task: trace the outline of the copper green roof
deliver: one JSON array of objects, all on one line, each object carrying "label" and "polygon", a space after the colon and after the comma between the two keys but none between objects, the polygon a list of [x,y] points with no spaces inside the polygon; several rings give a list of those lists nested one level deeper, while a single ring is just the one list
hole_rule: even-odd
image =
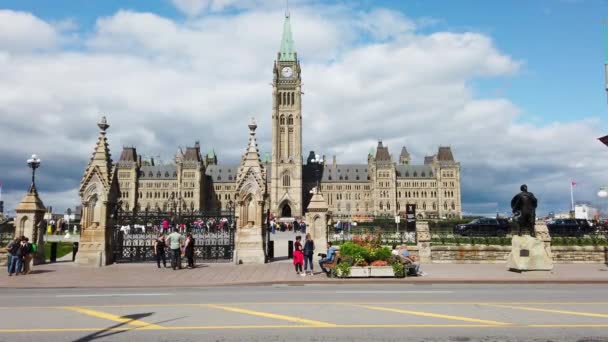
[{"label": "copper green roof", "polygon": [[280,50],[279,53],[279,61],[296,61],[294,45],[294,41],[293,41],[290,22],[290,18],[289,14],[286,14],[284,24]]}]

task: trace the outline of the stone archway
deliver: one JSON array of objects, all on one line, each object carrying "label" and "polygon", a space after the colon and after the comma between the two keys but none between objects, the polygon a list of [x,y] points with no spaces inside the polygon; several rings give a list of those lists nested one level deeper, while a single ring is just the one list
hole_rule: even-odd
[{"label": "stone archway", "polygon": [[287,202],[286,202],[282,205],[281,210],[281,217],[292,217],[292,210],[290,204]]}]

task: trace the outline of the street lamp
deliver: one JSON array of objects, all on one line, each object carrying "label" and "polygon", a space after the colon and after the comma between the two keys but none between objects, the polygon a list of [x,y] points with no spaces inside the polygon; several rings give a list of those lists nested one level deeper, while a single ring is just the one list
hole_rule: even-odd
[{"label": "street lamp", "polygon": [[30,189],[30,191],[34,190],[35,192],[35,170],[40,167],[41,161],[37,156],[36,154],[33,154],[30,159],[26,160],[28,165],[32,170],[32,183]]},{"label": "street lamp", "polygon": [[314,158],[309,161],[315,166],[314,172],[315,170],[315,174],[317,181],[317,191],[320,192],[320,182],[321,172],[321,168],[323,164],[323,159],[321,159],[320,155],[316,153],[315,158]]}]

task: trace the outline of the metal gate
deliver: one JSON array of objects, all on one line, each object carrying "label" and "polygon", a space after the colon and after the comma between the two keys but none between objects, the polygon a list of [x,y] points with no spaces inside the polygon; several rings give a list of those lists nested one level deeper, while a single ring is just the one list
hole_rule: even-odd
[{"label": "metal gate", "polygon": [[115,262],[139,262],[154,261],[154,240],[162,233],[169,233],[175,228],[180,229],[180,233],[185,237],[187,233],[191,233],[195,241],[194,252],[196,262],[232,262],[235,243],[235,223],[233,210],[216,212],[187,210],[166,212],[158,210],[124,211],[118,205],[115,211],[115,227],[112,237],[113,258]]}]

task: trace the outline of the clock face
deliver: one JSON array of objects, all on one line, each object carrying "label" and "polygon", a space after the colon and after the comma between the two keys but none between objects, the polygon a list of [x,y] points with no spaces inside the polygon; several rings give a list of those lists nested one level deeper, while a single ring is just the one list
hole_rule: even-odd
[{"label": "clock face", "polygon": [[284,67],[281,72],[282,76],[287,78],[292,76],[293,75],[293,71],[291,67]]}]

